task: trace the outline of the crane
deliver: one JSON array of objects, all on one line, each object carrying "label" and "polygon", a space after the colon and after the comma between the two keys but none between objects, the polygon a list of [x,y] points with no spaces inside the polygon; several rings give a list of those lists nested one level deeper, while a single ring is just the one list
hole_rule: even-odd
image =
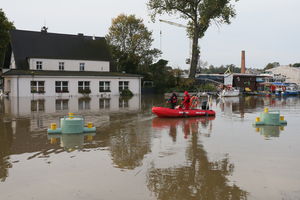
[{"label": "crane", "polygon": [[[187,26],[185,25],[173,22],[161,19],[158,20],[161,22],[162,22],[166,23],[170,25],[173,25],[178,27],[187,28]],[[191,46],[192,43],[190,38],[189,56],[190,57],[186,59],[186,64],[190,64],[191,60],[191,54],[192,56],[191,50],[192,49]]]},{"label": "crane", "polygon": [[159,19],[160,22],[163,22],[168,24],[173,25],[180,27],[187,28],[187,26],[182,24],[177,23],[165,20]]}]

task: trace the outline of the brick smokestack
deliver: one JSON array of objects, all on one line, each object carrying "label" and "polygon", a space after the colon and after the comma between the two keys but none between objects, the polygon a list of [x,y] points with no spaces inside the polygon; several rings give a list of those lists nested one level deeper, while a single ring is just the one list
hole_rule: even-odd
[{"label": "brick smokestack", "polygon": [[241,55],[241,73],[244,74],[246,70],[245,63],[245,50],[242,50]]}]

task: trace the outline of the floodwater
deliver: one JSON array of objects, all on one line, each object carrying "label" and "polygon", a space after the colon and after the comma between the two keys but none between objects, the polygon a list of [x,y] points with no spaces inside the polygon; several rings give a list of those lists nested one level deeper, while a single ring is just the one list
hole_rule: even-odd
[{"label": "floodwater", "polygon": [[[157,118],[151,114],[151,107],[155,105],[164,105],[165,101],[162,96],[136,96],[128,100],[115,97],[108,99],[98,97],[61,99],[49,98],[42,99],[20,98],[0,99],[0,200],[7,200],[50,200],[54,199],[73,200],[113,200],[120,199],[125,200],[158,199],[162,200],[213,199],[300,199],[300,97],[281,98],[249,97],[214,99],[211,106],[217,113],[216,117],[165,119]],[[48,135],[46,130],[52,122],[58,123],[60,118],[69,112],[84,115],[86,122],[93,122],[97,128],[97,133],[58,136]],[[271,110],[279,110],[288,123],[285,127],[270,126],[257,129],[251,124],[262,111],[265,106]]]}]

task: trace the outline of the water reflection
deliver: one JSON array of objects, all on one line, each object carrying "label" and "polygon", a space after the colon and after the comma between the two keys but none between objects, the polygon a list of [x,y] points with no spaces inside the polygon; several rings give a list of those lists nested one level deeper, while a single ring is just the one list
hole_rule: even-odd
[{"label": "water reflection", "polygon": [[[124,199],[147,199],[151,197],[159,199],[245,199],[249,197],[260,199],[275,199],[261,197],[260,194],[267,194],[266,197],[278,197],[282,191],[288,194],[299,185],[299,177],[297,173],[299,166],[298,154],[299,150],[299,134],[295,134],[298,125],[297,121],[300,111],[300,98],[279,98],[249,97],[214,101],[217,105],[217,118],[197,118],[169,119],[155,118],[151,113],[151,107],[164,104],[163,96],[135,96],[131,99],[92,97],[88,99],[68,98],[17,99],[13,98],[0,100],[0,178],[1,184],[0,199],[13,195],[12,199],[20,199],[14,191],[22,191],[23,175],[25,170],[31,169],[30,176],[40,178],[41,182],[50,185],[54,182],[65,185],[67,190],[56,189],[55,193],[59,195],[75,191],[88,191],[89,195],[98,196],[109,189],[114,192],[106,192],[108,199],[121,199],[116,193],[124,194]],[[261,140],[260,136],[255,136],[251,123],[265,106],[275,109],[281,109],[289,124],[280,140],[276,140],[276,149],[272,141]],[[97,132],[93,136],[84,135],[48,137],[46,130],[51,122],[58,122],[59,116],[64,116],[68,111],[85,116],[85,121],[92,121],[97,128]],[[30,195],[35,194],[36,199],[43,199],[48,194],[47,189],[38,186],[33,180],[27,190]],[[268,138],[278,137],[282,130],[274,127],[265,127],[257,131]],[[115,182],[123,183],[128,181],[128,188],[134,188],[130,193],[115,187]],[[69,184],[70,180],[76,180],[78,174],[84,181],[77,184]],[[282,188],[278,193],[265,189],[266,188]],[[69,173],[58,173],[59,169],[67,169]],[[57,180],[46,180],[50,176],[56,176]],[[73,196],[68,199],[79,199],[83,196]],[[227,120],[229,115],[233,116],[233,120]],[[75,165],[79,167],[63,167],[67,164],[69,166]],[[81,169],[90,168],[83,173]],[[46,173],[39,173],[42,168]],[[139,190],[135,193],[136,188],[145,190]],[[242,116],[245,121],[239,120]]]},{"label": "water reflection", "polygon": [[92,142],[96,133],[83,133],[79,134],[48,134],[48,139],[49,139],[51,144],[58,144],[60,140],[60,146],[64,148],[67,152],[73,151],[76,149],[82,149],[86,141],[87,142]]},{"label": "water reflection", "polygon": [[129,99],[125,98],[119,98],[119,108],[128,108],[129,106]]},{"label": "water reflection", "polygon": [[100,98],[99,101],[99,108],[102,109],[109,109],[110,107],[110,99],[108,98]]},{"label": "water reflection", "polygon": [[0,111],[6,114],[16,116],[24,116],[36,113],[43,113],[50,114],[55,113],[58,111],[68,111],[75,112],[90,111],[94,112],[99,111],[114,111],[127,110],[136,111],[141,108],[141,96],[134,96],[131,98],[119,98],[119,96],[112,96],[111,98],[92,96],[90,97],[72,97],[68,98],[52,97],[33,99],[29,97],[15,98],[13,97],[9,98],[5,98],[0,101],[1,102]]},{"label": "water reflection", "polygon": [[8,176],[8,168],[11,168],[12,165],[9,160],[9,157],[11,153],[11,147],[13,142],[13,138],[12,129],[11,123],[7,122],[2,118],[2,119],[0,122],[0,128],[1,132],[0,137],[0,181],[5,181]]},{"label": "water reflection", "polygon": [[[169,128],[172,139],[176,141],[176,129],[181,127],[185,138],[190,137],[188,141],[189,143],[186,152],[186,165],[176,167],[164,168],[156,168],[153,163],[152,166],[148,171],[147,178],[147,184],[149,189],[156,195],[157,199],[169,200],[182,199],[246,199],[248,194],[248,193],[234,184],[230,184],[227,177],[233,173],[234,169],[234,165],[230,163],[228,157],[220,160],[212,162],[208,160],[207,154],[199,140],[199,136],[202,134],[199,128],[199,123],[203,127],[207,128],[212,119],[206,118],[174,119],[167,119],[155,118],[152,122],[153,128],[165,129]],[[175,134],[172,132],[175,128]]]},{"label": "water reflection", "polygon": [[45,100],[43,99],[39,99],[37,100],[31,100],[31,111],[34,112],[38,111],[39,112],[45,111]]},{"label": "water reflection", "polygon": [[157,117],[152,120],[152,127],[158,129],[169,129],[169,134],[172,138],[173,141],[176,142],[177,136],[177,129],[181,129],[184,134],[184,138],[187,139],[189,135],[193,133],[193,132],[197,133],[199,130],[199,125],[203,128],[207,128],[208,126],[208,130],[204,135],[208,137],[209,137],[212,129],[212,122],[215,118],[215,116],[211,116],[209,117],[186,118],[159,118]]},{"label": "water reflection", "polygon": [[69,108],[69,99],[56,99],[55,102],[55,107],[56,111],[61,111],[70,109]]},{"label": "water reflection", "polygon": [[263,101],[259,98],[257,98],[253,96],[249,96],[245,97],[228,97],[218,98],[216,102],[218,106],[218,103],[221,110],[225,116],[230,117],[239,116],[237,117],[243,118],[245,117],[245,113],[250,112],[257,107],[263,106]]},{"label": "water reflection", "polygon": [[79,112],[81,110],[90,110],[90,106],[91,98],[89,97],[81,97],[83,98],[79,98],[78,101],[78,108]]},{"label": "water reflection", "polygon": [[[24,98],[4,98],[0,100],[0,180],[5,181],[8,176],[8,169],[12,167],[12,163],[10,160],[10,155],[22,154],[27,153],[32,154],[27,158],[28,160],[36,158],[48,157],[53,153],[57,154],[67,151],[79,150],[102,147],[110,147],[113,161],[117,167],[132,169],[140,165],[144,155],[150,151],[150,145],[145,145],[149,140],[149,133],[146,128],[141,132],[142,127],[133,125],[129,128],[123,125],[136,119],[140,111],[141,99],[139,95],[129,99],[122,99],[117,96],[109,98],[97,97],[72,98],[64,99],[51,97],[38,99]],[[46,130],[51,123],[55,122],[59,123],[59,116],[64,116],[66,113],[75,111],[79,114],[84,114],[86,120],[94,123],[98,128],[97,133],[91,134],[63,135],[52,135],[47,136]],[[83,113],[88,109],[89,113]],[[124,117],[123,111],[126,113]]]},{"label": "water reflection", "polygon": [[[139,122],[139,116],[135,114],[126,114],[126,118],[123,118],[120,120],[119,116],[112,116],[111,120],[112,123],[109,129],[106,129],[106,133],[110,135],[109,142],[110,151],[115,167],[126,169],[133,169],[141,165],[145,155],[151,151],[151,147],[150,143],[151,139],[151,126],[149,125],[149,121]],[[111,128],[116,127],[118,128]]]},{"label": "water reflection", "polygon": [[219,107],[221,111],[224,116],[232,118],[233,117],[245,118],[245,114],[247,113],[251,113],[258,110],[263,108],[266,107],[279,109],[287,107],[287,106],[296,105],[300,103],[300,98],[296,97],[284,97],[280,98],[272,97],[266,97],[250,96],[247,96],[243,97],[225,97],[216,99],[216,106]]},{"label": "water reflection", "polygon": [[255,126],[256,128],[256,132],[259,132],[261,136],[262,135],[263,135],[265,139],[269,139],[273,137],[278,137],[280,136],[280,132],[284,131],[284,126],[275,126],[265,125],[261,125],[259,126]]}]

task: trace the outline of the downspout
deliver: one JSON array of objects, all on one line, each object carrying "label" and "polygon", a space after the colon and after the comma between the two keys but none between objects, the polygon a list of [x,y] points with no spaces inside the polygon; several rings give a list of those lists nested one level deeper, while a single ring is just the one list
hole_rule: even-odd
[{"label": "downspout", "polygon": [[142,96],[141,92],[141,88],[142,86],[141,85],[142,81],[142,77],[140,77],[139,80],[140,84],[139,82],[139,111],[141,108],[141,94]]},{"label": "downspout", "polygon": [[19,74],[17,77],[17,98],[19,98]]},{"label": "downspout", "polygon": [[17,77],[17,112],[19,116],[19,74]]},{"label": "downspout", "polygon": [[139,81],[139,93],[141,96],[141,89],[142,85],[141,87],[142,79],[140,76]]}]

